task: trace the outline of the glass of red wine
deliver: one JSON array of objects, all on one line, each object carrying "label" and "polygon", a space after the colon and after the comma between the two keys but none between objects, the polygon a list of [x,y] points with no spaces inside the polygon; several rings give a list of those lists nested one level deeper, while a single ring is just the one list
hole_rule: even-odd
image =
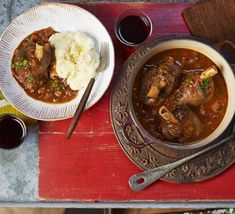
[{"label": "glass of red wine", "polygon": [[115,28],[115,33],[119,41],[126,46],[135,48],[144,43],[152,33],[152,23],[150,19],[146,14],[139,10],[135,9],[128,9],[119,16],[116,21]]},{"label": "glass of red wine", "polygon": [[25,123],[18,117],[14,115],[10,114],[4,114],[0,116],[0,148],[5,149],[13,149],[19,147],[23,142],[26,136],[27,131]]}]

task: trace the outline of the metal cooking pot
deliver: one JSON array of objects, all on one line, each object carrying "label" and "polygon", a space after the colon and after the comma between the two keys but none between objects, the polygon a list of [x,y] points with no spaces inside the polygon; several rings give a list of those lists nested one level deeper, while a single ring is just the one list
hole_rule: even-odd
[{"label": "metal cooking pot", "polygon": [[[128,104],[130,116],[129,120],[127,120],[123,127],[123,134],[130,144],[138,148],[141,148],[150,144],[155,143],[161,146],[176,149],[197,149],[204,146],[209,144],[222,135],[231,122],[233,118],[235,111],[235,78],[232,66],[235,70],[235,65],[231,65],[220,52],[221,48],[224,44],[229,45],[235,49],[235,45],[228,41],[222,42],[218,44],[213,46],[194,38],[190,37],[171,37],[169,38],[165,38],[144,46],[142,47],[128,59],[131,65],[132,72],[129,78],[128,87]],[[176,48],[181,48],[194,50],[201,53],[211,59],[220,69],[225,80],[228,94],[228,103],[226,112],[223,119],[218,127],[207,137],[203,139],[186,144],[186,145],[174,143],[157,139],[148,133],[139,121],[137,117],[133,106],[132,93],[134,82],[140,71],[142,66],[151,58],[160,52]],[[128,135],[126,129],[130,123],[132,119],[139,133],[143,138],[143,142],[140,144],[138,144],[131,139]]]}]

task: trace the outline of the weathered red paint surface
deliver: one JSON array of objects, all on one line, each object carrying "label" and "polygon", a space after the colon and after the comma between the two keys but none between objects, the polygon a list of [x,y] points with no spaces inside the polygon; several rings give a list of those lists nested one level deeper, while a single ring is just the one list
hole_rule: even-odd
[{"label": "weathered red paint surface", "polygon": [[[85,112],[75,132],[69,141],[65,139],[65,134],[69,125],[70,120],[54,122],[40,122],[39,150],[39,197],[45,199],[64,200],[95,201],[122,201],[145,200],[167,201],[210,200],[235,200],[235,193],[233,186],[235,178],[235,166],[218,176],[205,182],[192,184],[173,184],[160,181],[140,192],[136,193],[131,190],[128,185],[129,176],[142,171],[130,161],[120,147],[114,135],[110,119],[109,105],[110,101],[110,88],[99,102],[89,110]],[[153,40],[163,36],[189,34],[181,16],[181,11],[189,5],[188,3],[167,4],[147,3],[88,3],[80,5],[93,13],[103,22],[113,39],[116,51],[116,75],[118,75],[118,69],[127,57],[128,53],[117,42],[114,33],[113,27],[117,16],[123,11],[128,8],[138,8],[145,12],[149,15],[153,22],[154,29],[152,35],[148,40]]]}]

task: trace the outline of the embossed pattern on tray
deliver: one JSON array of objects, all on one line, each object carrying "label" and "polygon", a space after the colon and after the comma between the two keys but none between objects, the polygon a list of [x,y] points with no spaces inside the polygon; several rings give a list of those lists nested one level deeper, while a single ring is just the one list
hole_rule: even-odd
[{"label": "embossed pattern on tray", "polygon": [[[127,60],[118,73],[111,97],[111,117],[114,130],[119,143],[126,154],[137,166],[145,170],[170,163],[184,156],[190,155],[193,151],[164,151],[154,143],[143,148],[136,148],[128,144],[128,142],[124,136],[122,130],[125,123],[130,117],[129,116],[127,96],[128,81],[133,70],[137,63],[149,50],[150,46],[144,46],[136,52]],[[229,167],[235,162],[235,145],[233,140],[216,149],[201,156],[173,170],[161,179],[169,182],[182,183],[187,183],[203,181],[213,177],[221,173]],[[144,140],[136,129],[135,125],[132,121],[126,128],[129,138],[137,144],[141,144]]]}]

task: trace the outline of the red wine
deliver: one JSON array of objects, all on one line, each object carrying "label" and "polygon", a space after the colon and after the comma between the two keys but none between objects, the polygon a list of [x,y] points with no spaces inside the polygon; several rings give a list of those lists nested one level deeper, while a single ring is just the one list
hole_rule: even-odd
[{"label": "red wine", "polygon": [[18,147],[23,142],[26,132],[26,128],[23,122],[15,116],[13,115],[5,115],[1,117],[0,118],[0,147],[6,149],[10,149]]},{"label": "red wine", "polygon": [[135,15],[131,15],[122,19],[119,23],[117,27],[117,32],[120,39],[125,43],[130,45],[134,45],[139,44],[143,42],[147,39],[150,34],[151,30],[151,25],[148,19],[145,17]]}]

